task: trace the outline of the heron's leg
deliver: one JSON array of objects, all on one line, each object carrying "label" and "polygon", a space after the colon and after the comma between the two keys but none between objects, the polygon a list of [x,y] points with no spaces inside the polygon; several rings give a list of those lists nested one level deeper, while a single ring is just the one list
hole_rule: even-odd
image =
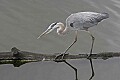
[{"label": "heron's leg", "polygon": [[91,56],[93,49],[95,37],[89,32],[91,31],[87,31],[89,35],[90,35],[92,39],[92,43],[90,51],[90,56]]},{"label": "heron's leg", "polygon": [[88,79],[91,80],[94,76],[95,75],[94,71],[92,59],[90,58],[93,50],[94,40],[95,40],[94,36],[89,32],[91,31],[87,31],[91,37],[92,39],[92,43],[90,51],[90,56],[89,54],[88,58],[90,62],[92,73],[91,77]]},{"label": "heron's leg", "polygon": [[66,52],[76,43],[77,39],[77,37],[78,31],[75,31],[75,38],[71,45],[62,53],[59,55],[57,55],[55,59],[56,59],[61,56],[62,56],[62,60],[64,57]]},{"label": "heron's leg", "polygon": [[76,68],[72,65],[66,61],[64,61],[66,60],[62,61],[72,68],[75,72],[75,78],[76,76],[75,80],[78,80],[78,78],[77,74],[78,76],[77,72],[77,68]]}]

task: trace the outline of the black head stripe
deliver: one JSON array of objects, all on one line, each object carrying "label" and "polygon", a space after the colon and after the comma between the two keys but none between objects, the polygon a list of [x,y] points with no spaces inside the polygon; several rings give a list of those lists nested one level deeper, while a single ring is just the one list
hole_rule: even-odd
[{"label": "black head stripe", "polygon": [[51,25],[51,29],[52,28],[59,22],[55,22],[55,23]]}]

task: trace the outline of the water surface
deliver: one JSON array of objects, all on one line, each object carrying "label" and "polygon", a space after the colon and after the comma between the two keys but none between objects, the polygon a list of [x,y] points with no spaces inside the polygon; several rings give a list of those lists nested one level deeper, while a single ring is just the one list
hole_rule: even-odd
[{"label": "water surface", "polygon": [[[95,40],[94,53],[105,51],[120,51],[120,1],[118,0],[0,0],[0,38],[0,50],[3,51],[7,51],[11,49],[11,48],[15,46],[20,49],[35,52],[51,53],[50,54],[57,52],[62,52],[70,45],[74,38],[74,31],[68,32],[70,33],[62,37],[57,35],[55,30],[54,31],[48,35],[44,36],[41,40],[37,40],[37,38],[52,22],[58,21],[65,22],[65,19],[72,13],[83,11],[87,11],[106,12],[110,14],[110,18],[106,20],[105,20],[96,26],[90,29],[90,30],[95,37],[96,38]],[[72,69],[71,69],[63,63],[59,63],[59,64],[52,62],[38,62],[40,63],[36,63],[26,64],[24,65],[19,68],[15,68],[11,65],[1,65],[0,68],[0,74],[1,80],[74,80],[74,73]],[[93,80],[119,80],[120,78],[120,69],[119,58],[115,58],[106,61],[100,60],[94,60],[95,76]],[[89,35],[87,33],[83,32],[79,32],[79,35],[78,42],[68,51],[73,54],[83,52],[88,53],[90,49],[91,39]],[[79,80],[87,80],[90,76],[91,72],[89,62],[88,60],[79,60],[75,61],[69,61],[78,68],[78,74]]]}]

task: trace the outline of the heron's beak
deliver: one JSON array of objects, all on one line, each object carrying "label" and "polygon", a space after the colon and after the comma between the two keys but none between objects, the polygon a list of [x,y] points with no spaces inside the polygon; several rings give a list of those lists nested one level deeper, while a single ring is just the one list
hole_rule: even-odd
[{"label": "heron's beak", "polygon": [[42,33],[37,39],[38,39],[52,31],[51,29],[48,29]]}]

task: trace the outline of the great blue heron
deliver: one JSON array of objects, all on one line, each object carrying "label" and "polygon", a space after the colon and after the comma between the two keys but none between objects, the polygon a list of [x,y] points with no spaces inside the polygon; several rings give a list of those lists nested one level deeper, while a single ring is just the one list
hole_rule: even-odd
[{"label": "great blue heron", "polygon": [[[66,20],[66,28],[62,22],[55,22],[50,25],[47,30],[40,35],[37,39],[38,39],[44,35],[49,33],[55,29],[57,29],[57,31],[58,35],[62,35],[65,34],[69,29],[70,31],[70,29],[75,31],[75,38],[71,45],[62,53],[55,58],[57,58],[61,56],[62,56],[62,60],[63,58],[64,57],[66,52],[72,47],[77,40],[77,35],[79,30],[80,31],[82,30],[88,32],[92,39],[92,43],[91,47],[90,54],[88,57],[88,58],[90,61],[92,72],[92,74],[89,80],[90,80],[92,79],[94,75],[94,71],[93,67],[92,60],[90,57],[92,53],[94,41],[95,38],[94,37],[90,32],[88,29],[91,27],[95,26],[96,25],[104,19],[106,19],[110,16],[109,15],[108,13],[104,13],[90,12],[77,12],[79,13],[74,13],[69,16]],[[74,69],[76,73],[76,80],[77,80],[77,72],[76,68],[75,68],[67,62],[66,61],[62,61],[64,62]]]}]

